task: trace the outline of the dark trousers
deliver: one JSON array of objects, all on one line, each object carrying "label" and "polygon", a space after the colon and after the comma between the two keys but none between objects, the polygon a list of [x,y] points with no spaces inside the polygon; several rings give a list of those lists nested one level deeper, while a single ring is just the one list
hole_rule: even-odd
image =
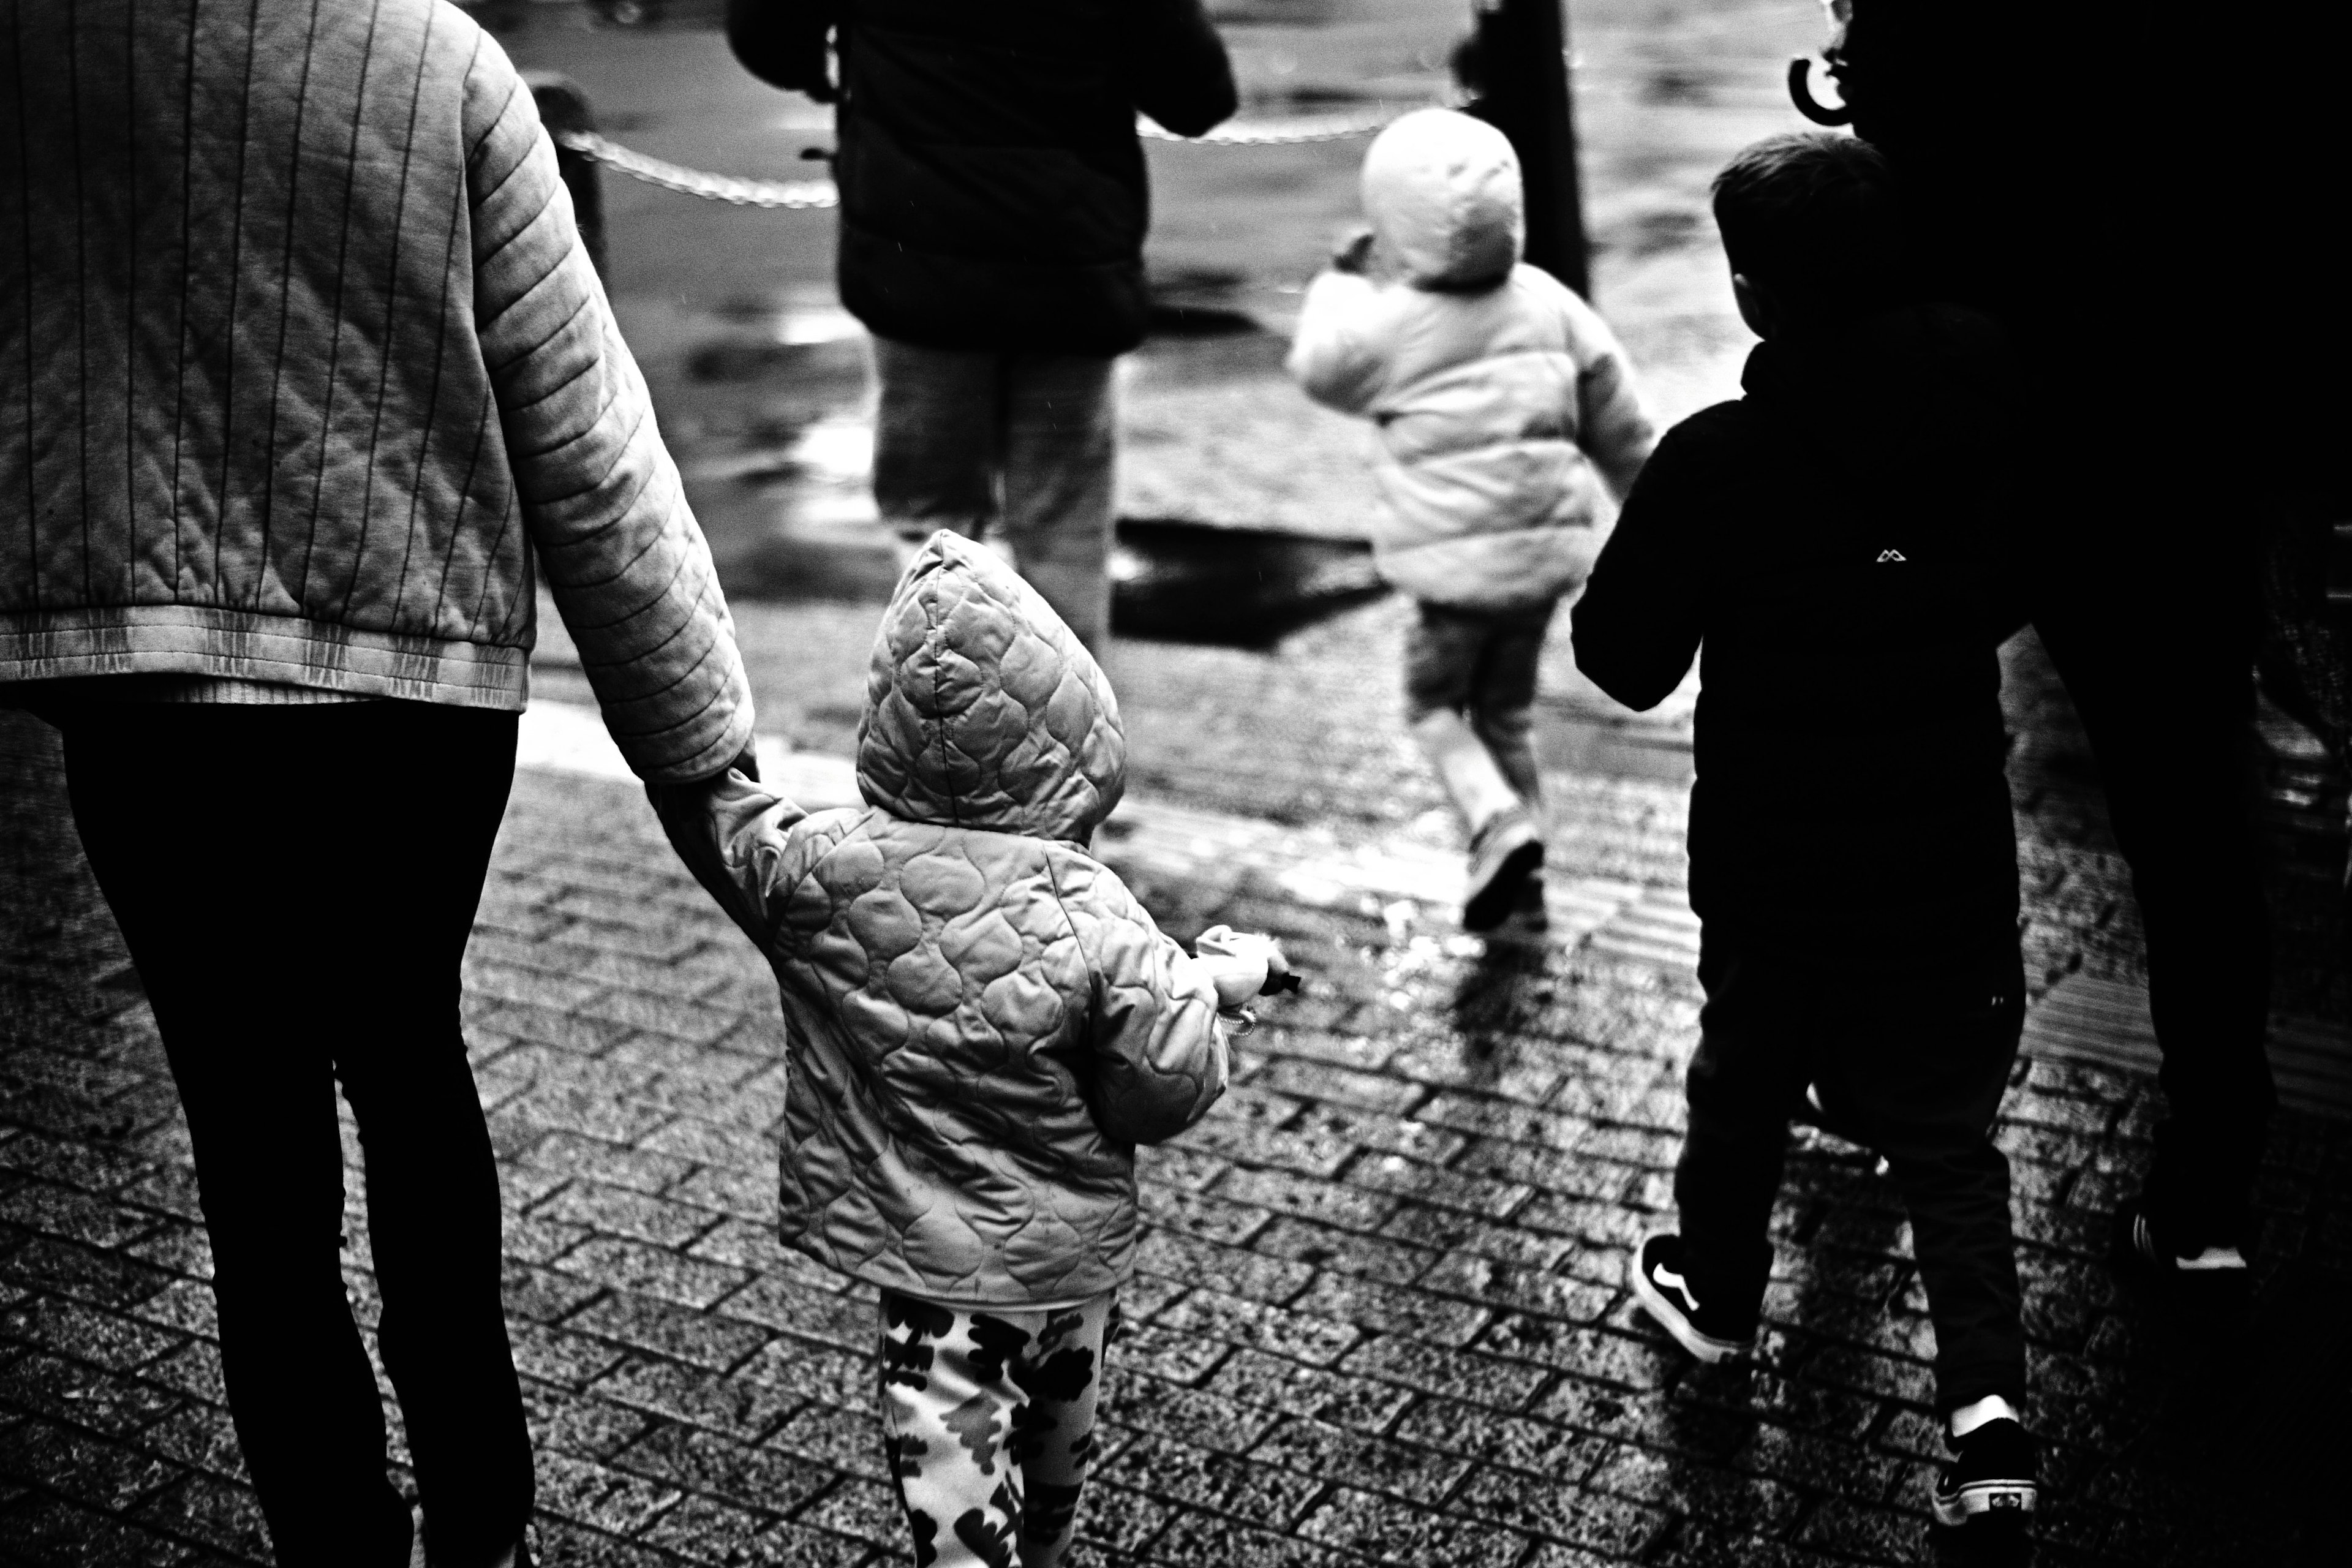
[{"label": "dark trousers", "polygon": [[1947,1409],[1991,1394],[2023,1399],[2024,1352],[2010,1215],[2008,1164],[1989,1136],[2017,1048],[2023,1013],[2023,978],[2016,950],[1913,984],[1874,983],[1759,959],[1710,935],[1702,958],[1702,1041],[1687,1072],[1688,1131],[1675,1183],[1690,1283],[1698,1297],[1729,1326],[1752,1322],[1759,1310],[1772,1256],[1766,1230],[1781,1174],[1790,1109],[1815,1083],[1833,1119],[1886,1159],[1910,1214],[1915,1250],[1935,1330],[1940,1404]]},{"label": "dark trousers", "polygon": [[492,1152],[459,1029],[459,967],[515,766],[516,716],[404,701],[307,707],[97,705],[60,713],[70,797],[84,847],[151,1000],[188,1121],[213,1261],[224,1370],[232,1415],[280,1564],[390,1566],[406,1563],[408,1510],[386,1476],[385,1418],[342,1277],[343,1163],[334,1099],[338,1079],[359,1123],[384,1367],[400,1401],[437,1564],[477,1568],[517,1542],[532,1504],[531,1455],[500,1301],[501,1216]]},{"label": "dark trousers", "polygon": [[[2179,584],[2146,579],[2077,587],[2035,618],[2035,626],[2077,709],[2093,746],[2118,846],[2130,867],[2145,933],[2151,1015],[2163,1054],[2159,1080],[2168,1103],[2146,1192],[2162,1239],[2182,1255],[2213,1245],[2250,1245],[2249,1199],[2276,1100],[2266,1051],[2271,952],[2251,809],[2254,767],[2252,644],[2224,594],[2201,597]],[[2226,584],[2239,569],[2208,555],[2205,567]]]}]

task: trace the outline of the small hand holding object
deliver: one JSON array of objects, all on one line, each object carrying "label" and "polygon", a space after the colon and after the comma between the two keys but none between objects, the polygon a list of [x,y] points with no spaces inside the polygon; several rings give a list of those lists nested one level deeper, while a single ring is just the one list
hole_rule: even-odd
[{"label": "small hand holding object", "polygon": [[1245,1003],[1256,996],[1297,990],[1300,983],[1273,940],[1261,934],[1235,932],[1222,923],[1202,932],[1195,944],[1196,961],[1210,971],[1221,1012],[1240,1012],[1243,1018],[1254,1022],[1251,1015],[1242,1010]]}]

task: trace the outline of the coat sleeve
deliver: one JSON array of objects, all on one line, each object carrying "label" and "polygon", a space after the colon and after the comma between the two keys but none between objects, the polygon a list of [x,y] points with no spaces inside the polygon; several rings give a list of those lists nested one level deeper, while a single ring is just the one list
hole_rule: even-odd
[{"label": "coat sleeve", "polygon": [[844,0],[726,0],[725,30],[731,51],[748,71],[774,87],[801,92],[819,101],[831,101],[836,95],[828,71],[826,38],[838,21]]},{"label": "coat sleeve", "polygon": [[1570,320],[1570,334],[1579,368],[1577,423],[1578,443],[1621,502],[1631,493],[1636,478],[1658,444],[1659,433],[1636,381],[1629,357],[1602,318],[1573,292],[1563,289]]},{"label": "coat sleeve", "polygon": [[520,513],[558,610],[577,645],[609,730],[633,770],[652,783],[712,776],[742,751],[752,734],[752,700],[707,543],[684,497],[677,468],[657,431],[646,389],[577,231],[571,202],[527,87],[488,38],[468,79],[466,108],[476,331],[497,404]]},{"label": "coat sleeve", "polygon": [[1229,1057],[1210,973],[1165,935],[1112,873],[1096,867],[1083,882],[1065,875],[1063,900],[1091,971],[1093,996],[1086,1037],[1090,1055],[1088,1101],[1098,1126],[1111,1139],[1129,1143],[1156,1143],[1172,1137],[1199,1121],[1228,1086]]},{"label": "coat sleeve", "polygon": [[1312,399],[1347,414],[1367,414],[1381,387],[1384,363],[1370,343],[1368,329],[1378,300],[1378,285],[1356,273],[1327,270],[1313,280],[1306,294],[1286,368]]},{"label": "coat sleeve", "polygon": [[1227,51],[1198,0],[1123,0],[1118,7],[1119,66],[1137,107],[1172,134],[1201,136],[1232,115],[1237,106],[1237,92]]},{"label": "coat sleeve", "polygon": [[1577,667],[1612,698],[1637,711],[1653,708],[1673,692],[1688,671],[1700,646],[1703,623],[1705,496],[1687,470],[1686,426],[1668,434],[1639,477],[1570,616]]}]

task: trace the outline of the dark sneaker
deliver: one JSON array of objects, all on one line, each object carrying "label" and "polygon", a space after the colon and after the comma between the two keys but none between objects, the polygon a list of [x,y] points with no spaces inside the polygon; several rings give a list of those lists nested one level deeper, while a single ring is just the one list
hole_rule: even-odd
[{"label": "dark sneaker", "polygon": [[1663,1233],[1645,1237],[1633,1263],[1631,1284],[1637,1300],[1650,1316],[1692,1355],[1711,1364],[1752,1349],[1753,1331],[1736,1338],[1732,1327],[1716,1321],[1696,1299],[1683,1273],[1683,1241],[1677,1234]]},{"label": "dark sneaker", "polygon": [[1963,1437],[1948,1439],[1957,1458],[1942,1468],[1933,1492],[1932,1506],[1936,1521],[1951,1528],[1988,1521],[2021,1520],[2034,1511],[2038,1501],[2038,1459],[2034,1443],[2017,1421],[2004,1418],[1985,1423]]},{"label": "dark sneaker", "polygon": [[2160,1222],[2153,1216],[2145,1197],[2127,1202],[2116,1216],[2115,1250],[2119,1260],[2128,1266],[2161,1276],[2207,1279],[2217,1282],[2244,1279],[2248,1265],[2239,1247],[2207,1246],[2193,1253],[2180,1253],[2167,1237]]},{"label": "dark sneaker", "polygon": [[1513,911],[1527,879],[1541,868],[1545,850],[1533,816],[1523,806],[1500,812],[1475,834],[1470,848],[1468,889],[1462,922],[1465,931],[1483,931],[1494,930]]}]

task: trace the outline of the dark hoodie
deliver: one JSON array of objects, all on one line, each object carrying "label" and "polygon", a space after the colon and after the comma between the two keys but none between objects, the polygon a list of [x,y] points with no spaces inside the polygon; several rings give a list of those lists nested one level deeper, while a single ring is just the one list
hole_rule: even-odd
[{"label": "dark hoodie", "polygon": [[1636,484],[1572,616],[1577,664],[1608,693],[1637,710],[1654,707],[1678,685],[1704,644],[1689,847],[1692,901],[1709,941],[1822,964],[1902,973],[1966,963],[2015,939],[2016,884],[1996,647],[2017,620],[2005,603],[2011,491],[2004,453],[2024,427],[2007,412],[2015,381],[1998,329],[1983,317],[1937,305],[1759,345],[1742,376],[1746,397],[1702,410],[1666,435]]}]

